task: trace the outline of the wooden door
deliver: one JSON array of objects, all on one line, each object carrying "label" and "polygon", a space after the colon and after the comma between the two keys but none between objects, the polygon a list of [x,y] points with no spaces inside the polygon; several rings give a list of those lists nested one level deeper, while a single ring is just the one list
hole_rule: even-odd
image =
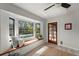
[{"label": "wooden door", "polygon": [[48,42],[52,43],[57,44],[57,22],[52,22],[54,23],[48,23]]}]

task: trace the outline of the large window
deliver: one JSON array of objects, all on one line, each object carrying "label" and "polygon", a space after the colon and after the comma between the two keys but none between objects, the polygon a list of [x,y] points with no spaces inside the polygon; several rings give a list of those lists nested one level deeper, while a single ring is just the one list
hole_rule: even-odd
[{"label": "large window", "polygon": [[36,31],[35,36],[37,37],[41,34],[40,27],[40,23],[36,23],[35,26],[35,33]]},{"label": "large window", "polygon": [[33,33],[34,29],[33,31],[34,25],[32,22],[23,21],[19,20],[21,21],[18,21],[19,25],[19,35],[24,38],[28,37],[33,36]]},{"label": "large window", "polygon": [[40,23],[36,23],[35,26],[36,33],[40,33]]},{"label": "large window", "polygon": [[15,34],[15,20],[13,18],[9,17],[9,36],[14,36]]},{"label": "large window", "polygon": [[[40,30],[40,23],[34,23],[32,22],[20,20],[18,22],[18,33],[21,38],[25,38],[34,36],[34,33],[36,37],[37,36],[41,33]],[[15,19],[14,19],[10,17],[9,20],[9,36],[15,36]],[[35,24],[35,27],[34,25]]]}]

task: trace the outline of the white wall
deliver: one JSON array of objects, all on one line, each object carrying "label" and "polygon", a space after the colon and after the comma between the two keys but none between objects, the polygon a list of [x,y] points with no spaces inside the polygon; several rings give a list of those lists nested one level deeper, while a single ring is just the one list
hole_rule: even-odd
[{"label": "white wall", "polygon": [[[1,47],[1,18],[0,20],[0,49]],[[1,17],[1,11],[0,13],[0,19]]]},{"label": "white wall", "polygon": [[0,38],[1,42],[0,40],[1,48],[0,46],[1,51],[0,52],[2,52],[8,48],[10,47],[9,42],[9,30],[8,32],[9,28],[9,24],[7,19],[9,19],[8,16],[8,14],[7,13],[3,13],[0,9],[1,16],[0,21],[1,19],[1,26],[0,24],[1,28],[0,32],[1,31],[0,33],[1,35],[1,40]]},{"label": "white wall", "polygon": [[[57,29],[58,33],[58,37],[57,39],[58,41],[58,45],[59,45],[70,48],[74,49],[79,50],[79,44],[78,46],[79,40],[79,12],[77,11],[76,11],[72,13],[68,13],[65,15],[61,16],[49,19],[47,22],[47,23],[56,22],[58,23],[58,31]],[[64,27],[65,22],[66,23],[72,23],[72,30],[65,30]],[[63,41],[63,45],[60,44],[60,41]],[[48,36],[48,33],[45,35]]]}]

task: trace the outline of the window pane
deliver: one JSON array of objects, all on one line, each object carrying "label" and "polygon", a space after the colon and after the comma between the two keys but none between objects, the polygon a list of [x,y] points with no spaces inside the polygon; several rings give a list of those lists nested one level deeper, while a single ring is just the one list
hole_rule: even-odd
[{"label": "window pane", "polygon": [[9,36],[14,36],[14,19],[13,18],[9,18]]},{"label": "window pane", "polygon": [[25,37],[33,36],[33,28],[34,26],[32,22],[21,21],[20,19],[19,24],[19,35],[25,35]]},{"label": "window pane", "polygon": [[40,33],[40,23],[36,23],[35,25],[36,33]]}]

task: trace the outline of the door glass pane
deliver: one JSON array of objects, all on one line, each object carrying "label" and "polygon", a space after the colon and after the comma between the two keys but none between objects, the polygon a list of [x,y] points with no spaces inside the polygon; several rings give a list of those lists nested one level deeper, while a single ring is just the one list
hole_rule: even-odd
[{"label": "door glass pane", "polygon": [[52,42],[56,42],[56,34],[57,36],[56,31],[56,24],[52,23],[50,23],[49,26],[49,40]]}]

